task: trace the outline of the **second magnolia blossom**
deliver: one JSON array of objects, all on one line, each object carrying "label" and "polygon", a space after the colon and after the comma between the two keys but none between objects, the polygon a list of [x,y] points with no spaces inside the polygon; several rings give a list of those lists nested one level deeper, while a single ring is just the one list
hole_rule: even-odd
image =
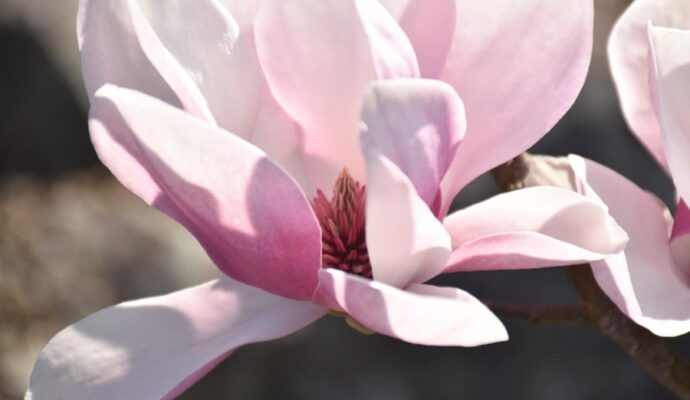
[{"label": "second magnolia blossom", "polygon": [[[121,182],[148,203],[177,220],[193,234],[225,276],[218,281],[165,296],[132,302],[105,309],[62,331],[45,347],[32,374],[29,398],[174,398],[240,346],[283,336],[309,325],[332,309],[376,332],[417,344],[474,346],[508,339],[504,326],[488,309],[466,291],[424,283],[442,273],[473,270],[534,268],[594,261],[620,252],[628,238],[600,203],[563,188],[535,188],[504,194],[447,215],[453,197],[473,178],[521,152],[549,130],[571,104],[583,83],[591,48],[591,1],[527,2],[516,8],[511,0],[491,4],[490,11],[478,2],[442,1],[420,8],[421,2],[323,0],[238,2],[86,1],[80,9],[80,37],[85,79],[91,102],[90,129],[99,156]],[[507,54],[517,61],[506,66]]]},{"label": "second magnolia blossom", "polygon": [[609,56],[623,111],[632,130],[673,178],[679,198],[675,219],[660,200],[617,173],[603,166],[576,156],[561,160],[538,157],[532,159],[533,174],[529,184],[554,184],[572,188],[608,206],[611,213],[631,237],[629,244],[622,254],[592,264],[594,275],[601,288],[622,311],[640,325],[661,336],[677,336],[690,332],[690,211],[686,204],[690,197],[690,31],[677,28],[690,28],[690,2],[683,0],[636,0],[617,22],[609,43]]}]

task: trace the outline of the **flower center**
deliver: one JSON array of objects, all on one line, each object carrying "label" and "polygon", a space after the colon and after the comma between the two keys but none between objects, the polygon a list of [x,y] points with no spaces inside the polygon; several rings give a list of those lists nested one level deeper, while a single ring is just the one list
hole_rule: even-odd
[{"label": "flower center", "polygon": [[366,187],[353,179],[347,169],[343,169],[337,179],[333,188],[333,194],[330,201],[321,190],[317,190],[317,195],[313,200],[311,204],[322,229],[322,264],[324,268],[334,268],[372,279],[372,271],[366,244],[365,231],[365,203]]}]

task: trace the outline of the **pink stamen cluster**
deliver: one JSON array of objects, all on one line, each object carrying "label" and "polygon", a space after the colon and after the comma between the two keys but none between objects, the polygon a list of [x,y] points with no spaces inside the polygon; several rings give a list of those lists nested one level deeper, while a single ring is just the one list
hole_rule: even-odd
[{"label": "pink stamen cluster", "polygon": [[354,180],[346,169],[342,170],[334,185],[332,197],[329,201],[321,190],[317,190],[317,195],[312,202],[312,206],[322,229],[322,263],[323,267],[338,269],[368,278],[372,278],[372,271],[366,244],[365,231],[365,202],[366,188]]}]

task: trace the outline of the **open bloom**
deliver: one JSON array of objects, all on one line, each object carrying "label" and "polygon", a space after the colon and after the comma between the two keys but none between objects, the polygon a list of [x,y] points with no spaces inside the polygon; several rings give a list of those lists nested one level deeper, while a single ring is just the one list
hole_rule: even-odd
[{"label": "open bloom", "polygon": [[622,254],[592,264],[594,275],[601,288],[621,310],[634,321],[660,336],[676,336],[690,332],[690,212],[685,203],[690,197],[690,32],[679,28],[690,28],[690,2],[682,0],[636,0],[619,19],[609,41],[610,63],[623,111],[630,128],[672,176],[680,198],[675,220],[661,201],[610,169],[581,157],[571,156],[568,163],[559,160],[537,159],[535,166],[538,170],[565,171],[564,175],[553,174],[536,178],[537,183],[548,181],[573,188],[606,204],[614,217],[630,236],[630,242]]},{"label": "open bloom", "polygon": [[90,131],[99,156],[121,182],[148,203],[180,222],[196,237],[225,276],[217,281],[164,296],[126,303],[100,311],[61,332],[46,346],[33,372],[28,398],[170,398],[178,395],[241,345],[282,337],[317,320],[331,310],[345,314],[353,324],[416,344],[474,346],[508,338],[500,321],[474,297],[459,289],[423,284],[440,273],[482,269],[547,267],[596,260],[619,252],[628,238],[599,203],[564,188],[534,188],[501,195],[445,217],[451,200],[462,186],[484,171],[520,153],[548,130],[572,103],[582,84],[591,50],[591,1],[525,2],[516,7],[513,2],[427,1],[320,0],[242,1],[82,0],[79,27],[85,79],[91,102]]}]

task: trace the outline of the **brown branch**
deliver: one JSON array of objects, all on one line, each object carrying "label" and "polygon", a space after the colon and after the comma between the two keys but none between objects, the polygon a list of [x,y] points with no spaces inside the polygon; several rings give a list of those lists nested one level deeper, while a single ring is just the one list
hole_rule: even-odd
[{"label": "brown branch", "polygon": [[589,316],[587,310],[584,306],[580,305],[550,306],[500,303],[488,301],[483,302],[496,314],[501,317],[522,320],[533,324],[550,323],[577,323],[581,324],[588,323]]},{"label": "brown branch", "polygon": [[649,331],[633,322],[618,309],[599,288],[589,266],[568,267],[568,273],[576,288],[585,302],[592,324],[598,328],[600,332],[615,342],[651,374],[655,377],[657,381],[681,399],[690,399],[690,362],[668,346],[665,340],[653,334]]}]

